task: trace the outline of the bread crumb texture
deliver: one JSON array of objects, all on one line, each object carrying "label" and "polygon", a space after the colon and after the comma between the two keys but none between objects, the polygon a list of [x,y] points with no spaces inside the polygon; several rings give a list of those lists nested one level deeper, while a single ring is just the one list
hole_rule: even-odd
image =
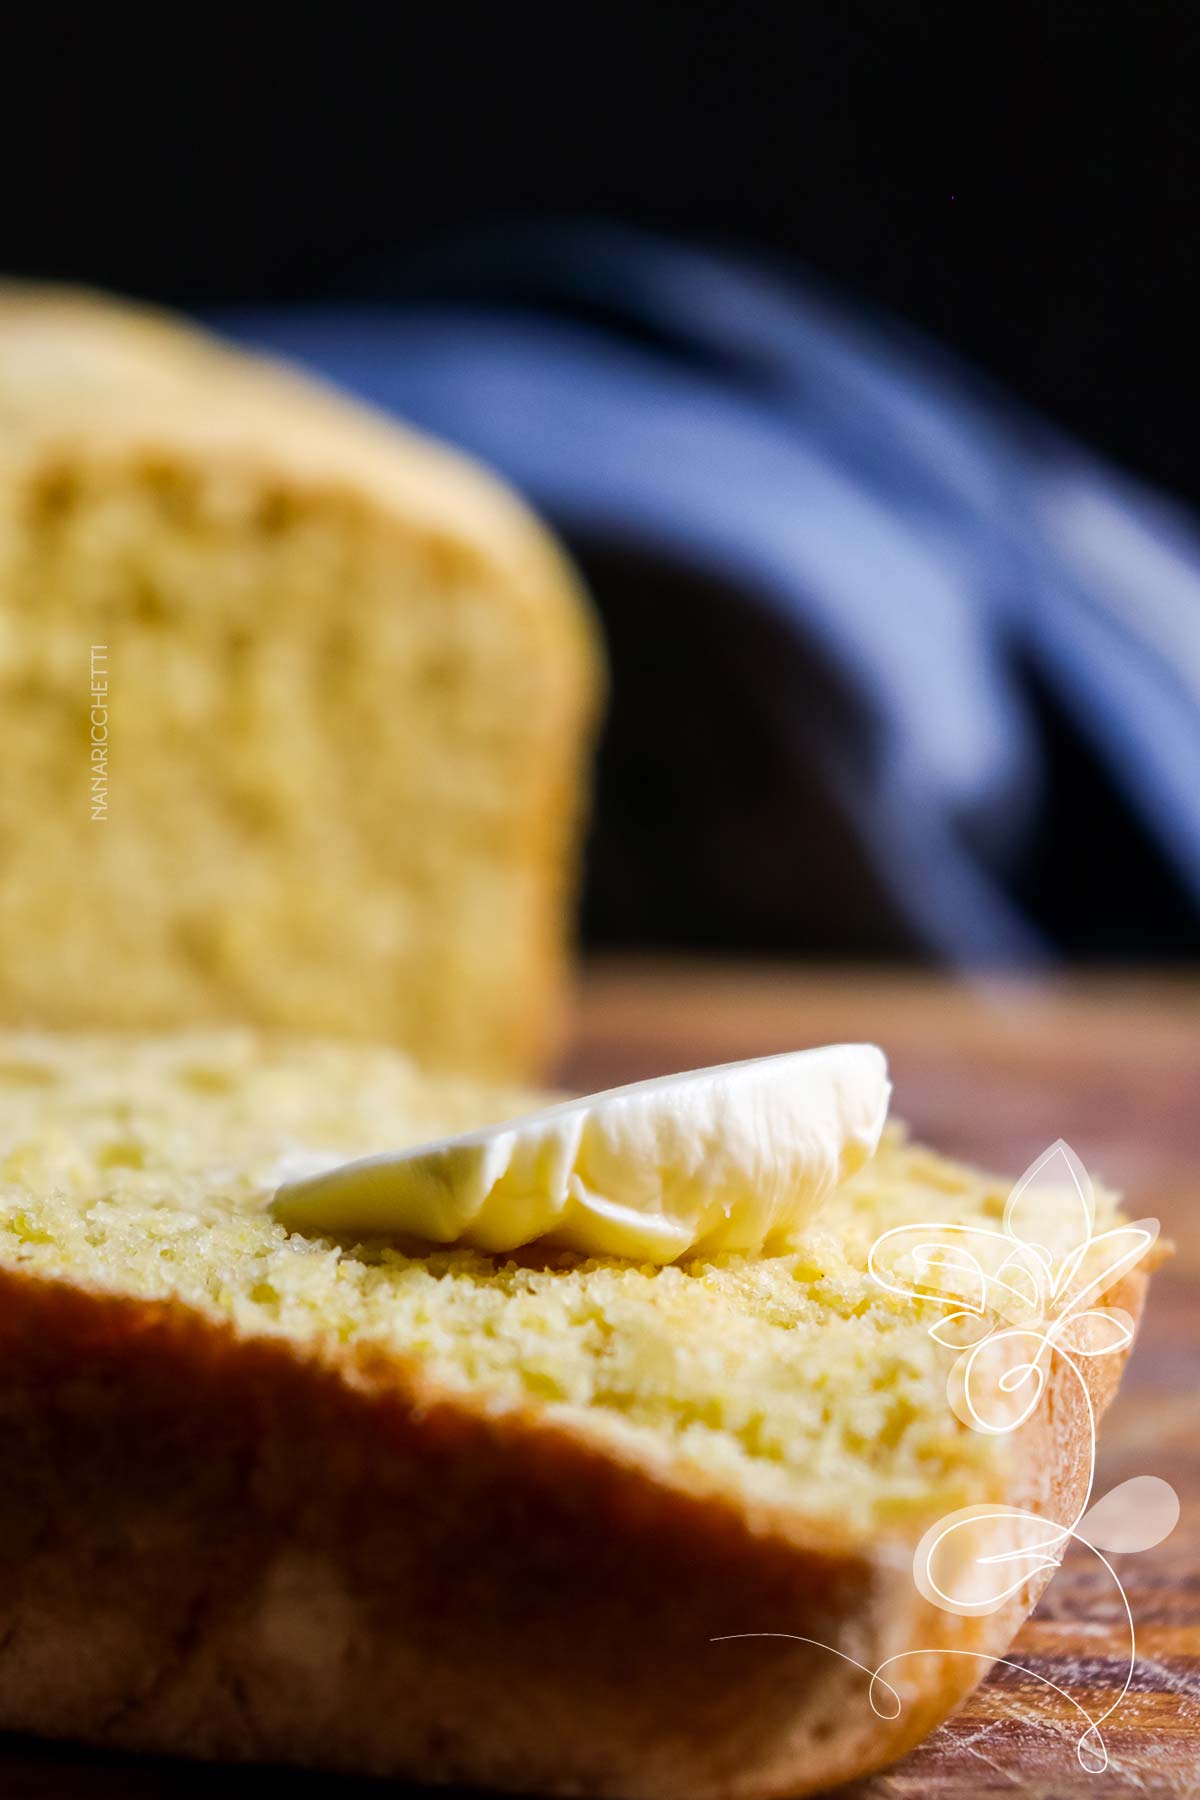
[{"label": "bread crumb texture", "polygon": [[151,1300],[175,1299],[248,1335],[288,1339],[299,1354],[338,1358],[365,1346],[386,1353],[439,1387],[486,1397],[488,1405],[534,1407],[652,1466],[855,1533],[899,1529],[1002,1490],[1007,1442],[963,1428],[947,1403],[946,1377],[954,1355],[927,1334],[941,1308],[884,1291],[866,1269],[871,1243],[887,1227],[935,1219],[998,1229],[1009,1184],[940,1158],[891,1127],[874,1162],[838,1189],[785,1254],[759,1258],[733,1254],[662,1267],[534,1250],[496,1259],[465,1249],[340,1242],[288,1233],[265,1210],[284,1167],[311,1152],[369,1153],[481,1125],[529,1108],[537,1096],[430,1076],[393,1050],[208,1032],[154,1040],[14,1034],[0,1052],[0,1267]]},{"label": "bread crumb texture", "polygon": [[[0,695],[7,747],[0,796],[0,1020],[15,1026],[154,1029],[231,1022],[399,1043],[428,1061],[502,1078],[526,1077],[540,1065],[556,1030],[600,657],[588,611],[569,568],[536,520],[483,471],[300,378],[151,314],[78,296],[0,286]],[[105,807],[93,818],[92,647],[102,646]]]}]

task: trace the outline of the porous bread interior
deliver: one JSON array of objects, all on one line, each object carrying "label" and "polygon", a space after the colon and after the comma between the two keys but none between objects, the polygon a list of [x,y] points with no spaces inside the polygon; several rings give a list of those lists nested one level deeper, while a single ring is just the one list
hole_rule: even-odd
[{"label": "porous bread interior", "polygon": [[891,1130],[875,1160],[830,1198],[785,1255],[729,1255],[662,1268],[553,1252],[492,1259],[468,1250],[338,1242],[287,1234],[265,1211],[285,1157],[321,1147],[363,1153],[460,1130],[529,1109],[533,1096],[428,1077],[395,1053],[341,1045],[263,1043],[243,1034],[200,1034],[156,1041],[10,1039],[0,1061],[0,1265],[151,1299],[175,1297],[240,1329],[326,1350],[367,1342],[418,1363],[438,1383],[540,1408],[599,1438],[739,1496],[785,1505],[846,1532],[902,1528],[998,1492],[1009,1445],[961,1426],[947,1402],[946,1377],[953,1355],[927,1335],[939,1309],[883,1291],[866,1272],[868,1248],[883,1228],[937,1218],[997,1226],[1008,1184],[946,1161]]},{"label": "porous bread interior", "polygon": [[[581,750],[595,685],[595,655],[572,581],[535,524],[481,475],[306,386],[185,332],[112,309],[5,308],[0,289],[0,696],[7,740],[0,796],[0,1018],[11,1024],[155,1029],[231,1021],[401,1043],[427,1060],[509,1079],[539,1067],[554,1031],[582,785]],[[105,646],[108,805],[103,819],[92,818],[91,646]]]}]

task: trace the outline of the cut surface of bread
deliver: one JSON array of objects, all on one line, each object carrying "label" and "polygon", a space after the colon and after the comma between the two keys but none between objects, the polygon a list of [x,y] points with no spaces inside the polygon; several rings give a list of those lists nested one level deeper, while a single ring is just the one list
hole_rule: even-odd
[{"label": "cut surface of bread", "polygon": [[505,1078],[536,1070],[556,1032],[590,738],[601,680],[598,641],[575,579],[547,533],[501,485],[463,459],[282,368],[238,353],[165,317],[70,292],[0,286],[0,692],[9,750],[0,803],[0,1019],[16,1024],[156,1028],[227,1020],[400,1043],[429,1061]]},{"label": "cut surface of bread", "polygon": [[[953,1353],[929,1337],[937,1306],[885,1291],[867,1270],[871,1246],[883,1229],[925,1221],[998,1230],[1009,1186],[890,1134],[872,1163],[837,1190],[783,1256],[728,1255],[664,1268],[536,1250],[494,1260],[472,1251],[290,1235],[265,1212],[275,1185],[295,1158],[327,1149],[364,1153],[484,1124],[524,1109],[529,1095],[433,1077],[391,1051],[218,1032],[149,1040],[9,1036],[0,1059],[0,1397],[9,1451],[0,1480],[0,1725],[141,1748],[615,1796],[798,1794],[887,1760],[932,1727],[1002,1651],[1041,1582],[986,1619],[935,1612],[913,1586],[912,1548],[934,1520],[978,1501],[1016,1503],[1068,1523],[1088,1481],[1087,1402],[1058,1372],[1032,1422],[1007,1437],[967,1429],[946,1398]],[[871,1711],[866,1672],[891,1655],[902,1711],[892,1722]],[[1087,1400],[1100,1413],[1115,1387],[1120,1358],[1096,1359]],[[1120,1302],[1137,1313],[1143,1276],[1125,1278]],[[1097,1228],[1117,1217],[1111,1196],[1100,1196]]]}]

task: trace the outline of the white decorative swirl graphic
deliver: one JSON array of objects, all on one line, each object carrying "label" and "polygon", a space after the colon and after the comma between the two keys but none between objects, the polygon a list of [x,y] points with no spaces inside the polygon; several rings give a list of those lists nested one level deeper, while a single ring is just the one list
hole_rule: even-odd
[{"label": "white decorative swirl graphic", "polygon": [[[972,1430],[995,1436],[1012,1433],[1033,1417],[1043,1397],[1053,1357],[1065,1364],[1080,1394],[1088,1431],[1088,1471],[1082,1500],[1074,1519],[1058,1523],[1032,1511],[997,1503],[968,1506],[940,1520],[926,1532],[914,1552],[913,1579],[924,1599],[942,1611],[969,1617],[994,1613],[1020,1594],[1030,1580],[1055,1571],[1072,1540],[1092,1552],[1110,1575],[1120,1595],[1128,1627],[1129,1656],[1124,1685],[1111,1705],[1096,1717],[1058,1684],[1019,1664],[972,1651],[939,1646],[907,1651],[870,1670],[826,1644],[817,1644],[869,1675],[869,1702],[879,1718],[897,1718],[902,1702],[882,1672],[903,1660],[929,1654],[962,1656],[1018,1670],[1064,1697],[1086,1723],[1075,1752],[1085,1772],[1103,1773],[1109,1760],[1101,1729],[1128,1693],[1136,1662],[1135,1626],[1127,1596],[1107,1556],[1152,1548],[1172,1532],[1179,1516],[1179,1501],[1169,1483],[1152,1476],[1135,1476],[1092,1504],[1096,1449],[1095,1412],[1080,1361],[1120,1353],[1133,1341],[1134,1322],[1122,1309],[1097,1304],[1148,1252],[1158,1235],[1158,1221],[1148,1218],[1096,1233],[1094,1191],[1088,1172],[1070,1147],[1060,1139],[1036,1160],[1009,1192],[1001,1231],[937,1222],[893,1228],[874,1241],[867,1264],[873,1280],[892,1294],[941,1306],[945,1313],[928,1329],[935,1341],[959,1353],[948,1375],[948,1400],[958,1419]],[[791,1633],[732,1635],[790,1637]]]}]

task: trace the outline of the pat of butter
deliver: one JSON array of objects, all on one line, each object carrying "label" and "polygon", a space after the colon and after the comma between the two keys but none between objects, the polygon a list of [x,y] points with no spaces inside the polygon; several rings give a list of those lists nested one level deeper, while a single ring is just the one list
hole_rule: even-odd
[{"label": "pat of butter", "polygon": [[663,1265],[687,1254],[758,1250],[781,1242],[809,1217],[827,1193],[874,1154],[891,1095],[885,1057],[872,1045],[837,1045],[708,1068],[642,1082],[570,1101],[465,1135],[352,1161],[280,1185],[272,1202],[272,1215],[290,1229],[338,1235],[388,1233],[503,1253],[542,1239],[586,1254],[616,1255]]}]

